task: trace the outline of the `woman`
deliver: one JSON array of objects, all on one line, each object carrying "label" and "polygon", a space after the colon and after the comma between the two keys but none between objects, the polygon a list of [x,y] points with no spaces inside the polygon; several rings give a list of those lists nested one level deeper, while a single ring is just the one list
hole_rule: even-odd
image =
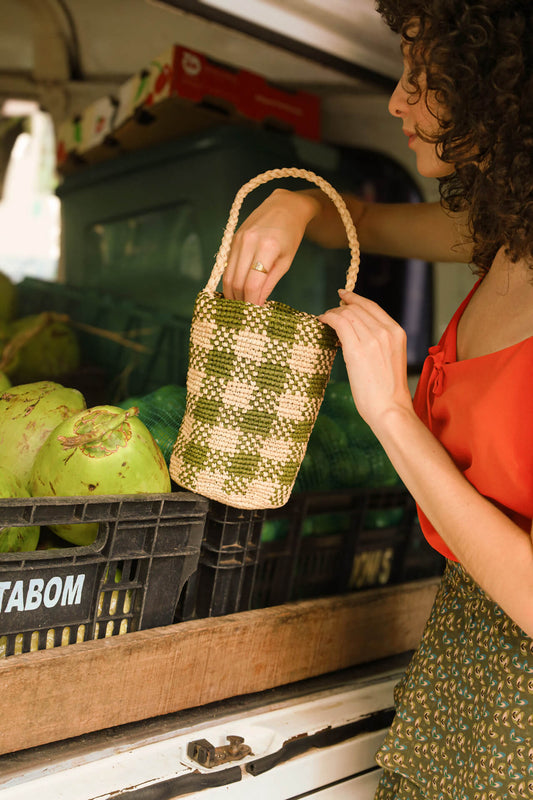
[{"label": "woman", "polygon": [[[396,717],[376,759],[384,769],[377,799],[480,800],[533,797],[533,403],[531,396],[533,352],[533,10],[529,0],[377,0],[378,11],[400,36],[405,70],[388,104],[415,154],[419,174],[439,179],[441,203],[391,206],[363,204],[354,197],[345,197],[357,227],[362,249],[397,256],[473,263],[480,278],[453,318],[438,345],[431,348],[413,401],[407,387],[405,333],[378,305],[356,294],[340,291],[341,305],[320,316],[338,332],[356,407],[378,437],[402,479],[418,503],[422,528],[429,542],[448,558],[445,575],[419,648],[396,692]],[[326,245],[340,246],[345,234],[334,207],[314,189],[292,193],[277,189],[242,225],[235,238],[224,284],[225,295],[262,303],[288,267],[304,234]]]}]

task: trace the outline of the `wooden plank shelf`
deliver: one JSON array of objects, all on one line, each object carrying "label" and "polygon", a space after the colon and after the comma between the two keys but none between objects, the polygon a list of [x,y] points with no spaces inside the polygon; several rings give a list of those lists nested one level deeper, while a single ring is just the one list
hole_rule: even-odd
[{"label": "wooden plank shelf", "polygon": [[13,752],[99,730],[199,706],[232,697],[261,691],[405,652],[417,646],[434,599],[439,579],[431,579],[325,598],[297,602],[220,617],[212,617],[44,651],[8,657],[0,664],[3,716],[10,723],[0,728],[0,754]]}]

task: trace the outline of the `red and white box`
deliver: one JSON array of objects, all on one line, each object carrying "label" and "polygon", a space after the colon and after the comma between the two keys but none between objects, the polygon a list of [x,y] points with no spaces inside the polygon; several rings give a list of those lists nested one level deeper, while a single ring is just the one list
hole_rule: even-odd
[{"label": "red and white box", "polygon": [[247,115],[261,124],[288,131],[309,139],[319,140],[321,135],[320,116],[320,101],[317,95],[300,90],[292,92],[286,89],[275,86],[256,74],[248,73],[248,92],[250,99],[250,110]]},{"label": "red and white box", "polygon": [[222,123],[260,125],[314,140],[320,140],[320,101],[317,95],[303,91],[292,91],[272,85],[262,77],[248,71],[221,64],[200,53],[179,45],[173,45],[119,87],[116,97],[104,97],[91,104],[81,115],[64,123],[59,130],[57,153],[58,170],[65,173],[86,164],[102,161],[120,154],[166,141]]},{"label": "red and white box", "polygon": [[142,70],[120,87],[118,94],[118,106],[115,122],[116,129],[142,109],[148,110],[153,109],[160,103],[170,98],[185,100],[195,104],[201,104],[230,113],[243,106],[243,72],[223,67],[200,54],[180,46],[172,46]]},{"label": "red and white box", "polygon": [[123,123],[136,115],[142,118],[142,111],[157,114],[157,105],[168,99],[187,101],[208,111],[224,115],[231,118],[243,118],[292,132],[317,141],[320,137],[320,102],[318,96],[304,91],[293,92],[271,85],[263,78],[246,70],[234,69],[214,61],[206,56],[182,46],[174,45],[151,62],[149,66],[128,80],[119,90],[117,112],[114,123],[117,131]]}]

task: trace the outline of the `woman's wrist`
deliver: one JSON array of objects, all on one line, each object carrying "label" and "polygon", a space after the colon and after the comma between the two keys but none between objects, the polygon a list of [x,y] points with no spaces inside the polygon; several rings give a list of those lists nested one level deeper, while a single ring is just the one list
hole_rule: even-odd
[{"label": "woman's wrist", "polygon": [[386,409],[378,416],[368,421],[368,423],[377,437],[384,443],[388,442],[397,446],[403,446],[403,439],[407,432],[410,437],[413,429],[417,429],[419,425],[423,426],[412,405],[407,403],[404,405],[396,405]]},{"label": "woman's wrist", "polygon": [[305,226],[314,219],[320,216],[323,210],[323,204],[319,189],[316,193],[312,190],[293,191],[281,188],[276,188],[273,193],[273,197],[277,195],[282,198],[285,205],[289,208],[293,214],[300,216]]}]

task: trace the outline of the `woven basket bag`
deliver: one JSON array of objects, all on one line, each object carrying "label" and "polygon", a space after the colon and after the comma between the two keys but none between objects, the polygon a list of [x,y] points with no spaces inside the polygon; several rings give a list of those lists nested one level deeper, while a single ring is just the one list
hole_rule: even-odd
[{"label": "woven basket bag", "polygon": [[276,301],[267,301],[263,306],[226,298],[216,290],[226,265],[242,202],[250,191],[272,179],[288,177],[302,178],[319,186],[334,203],[346,228],[351,254],[345,288],[353,290],[359,266],[359,246],[354,224],[342,198],[328,182],[308,170],[288,167],[266,171],[244,184],[235,197],[211,275],[204,289],[198,294],[193,313],[190,335],[186,409],[170,461],[170,475],[179,486],[230,506],[245,509],[265,509],[283,506],[289,498],[320,408],[339,343],[335,332],[316,317]]}]

